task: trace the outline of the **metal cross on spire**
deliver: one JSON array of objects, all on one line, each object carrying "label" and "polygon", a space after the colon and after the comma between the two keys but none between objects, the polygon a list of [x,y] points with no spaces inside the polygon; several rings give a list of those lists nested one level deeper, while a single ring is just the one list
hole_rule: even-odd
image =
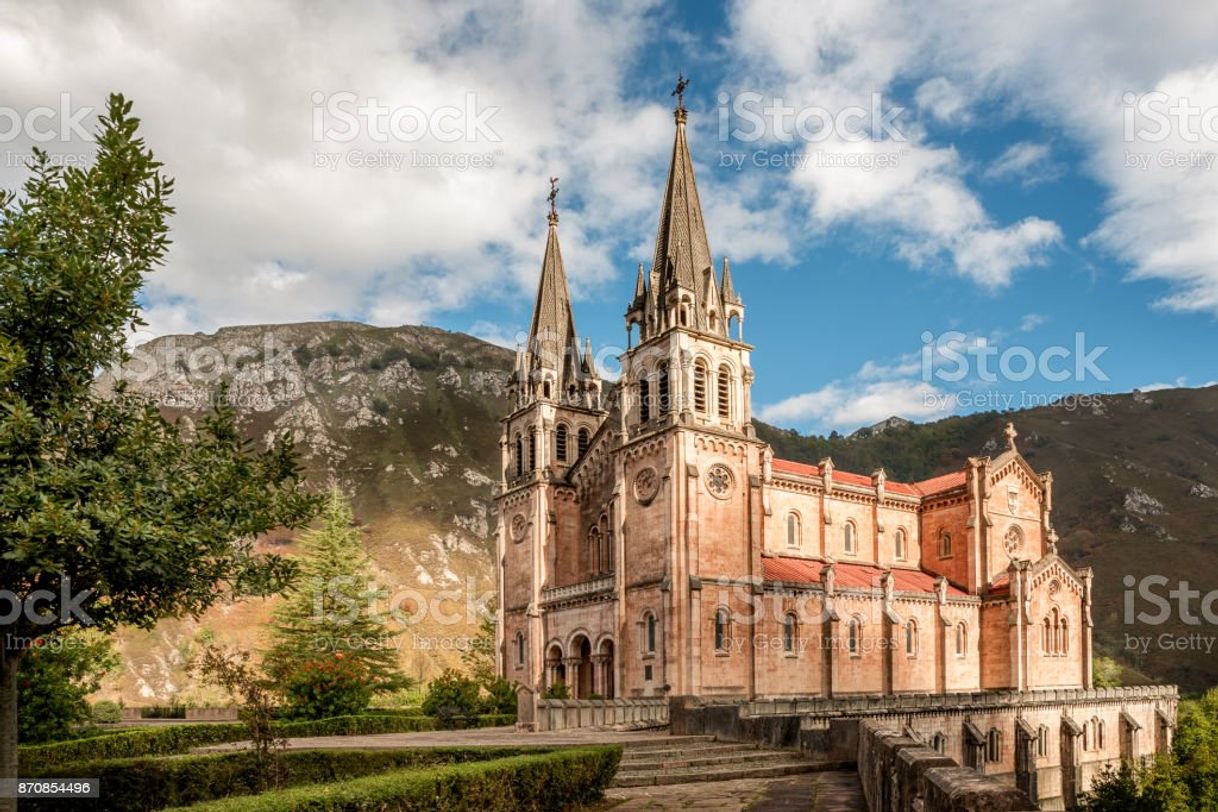
[{"label": "metal cross on spire", "polygon": [[559,190],[558,183],[559,177],[549,177],[550,188],[550,192],[547,198],[550,206],[549,219],[551,223],[557,222],[558,217],[556,207],[556,200]]},{"label": "metal cross on spire", "polygon": [[677,97],[677,108],[683,110],[684,108],[683,97],[685,90],[690,83],[690,80],[684,77],[682,73],[679,73],[675,88],[670,95]]}]

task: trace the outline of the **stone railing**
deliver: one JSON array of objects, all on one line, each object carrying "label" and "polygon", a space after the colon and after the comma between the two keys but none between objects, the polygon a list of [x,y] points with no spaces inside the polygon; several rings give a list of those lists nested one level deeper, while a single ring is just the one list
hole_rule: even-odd
[{"label": "stone railing", "polygon": [[549,603],[592,595],[613,590],[615,583],[615,576],[611,574],[600,578],[571,585],[550,588],[542,590],[541,597],[543,603]]},{"label": "stone railing", "polygon": [[989,812],[1028,812],[1039,808],[1023,791],[996,778],[960,766],[952,759],[914,740],[872,721],[862,721],[858,727],[857,771],[869,810],[900,812],[955,812],[959,810],[985,810]]},{"label": "stone railing", "polygon": [[977,708],[1025,707],[1030,705],[1109,701],[1122,702],[1152,699],[1175,700],[1178,694],[1176,686],[1137,686],[1103,689],[1045,689],[1025,691],[991,691],[942,694],[882,695],[865,695],[835,698],[773,699],[738,702],[742,716],[768,716],[867,715],[877,713],[953,710],[962,707]]},{"label": "stone railing", "polygon": [[534,729],[538,731],[553,731],[566,729],[625,726],[662,726],[669,722],[669,704],[666,698],[646,698],[641,699],[575,700],[541,699],[537,701]]}]

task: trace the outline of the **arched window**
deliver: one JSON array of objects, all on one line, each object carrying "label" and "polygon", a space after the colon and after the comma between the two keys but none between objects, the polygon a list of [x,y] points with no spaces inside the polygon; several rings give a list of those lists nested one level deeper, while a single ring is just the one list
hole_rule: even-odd
[{"label": "arched window", "polygon": [[961,622],[956,625],[955,645],[957,656],[962,657],[966,655],[968,650],[968,633],[965,623]]},{"label": "arched window", "polygon": [[917,653],[917,626],[915,620],[911,619],[905,623],[905,649],[907,656],[914,657]]},{"label": "arched window", "polygon": [[852,656],[861,656],[860,638],[861,632],[861,622],[856,618],[851,618],[848,625],[847,646],[848,653]]},{"label": "arched window", "polygon": [[601,535],[598,528],[594,527],[589,531],[588,542],[588,555],[589,569],[595,573],[599,573],[602,557],[601,542]]},{"label": "arched window", "polygon": [[936,733],[932,739],[931,744],[932,749],[941,754],[944,754],[946,749],[946,736],[941,733]]},{"label": "arched window", "polygon": [[577,446],[578,454],[581,458],[586,452],[589,444],[589,433],[587,428],[581,428],[578,430],[577,441]]},{"label": "arched window", "polygon": [[717,414],[720,419],[728,421],[731,417],[731,372],[729,367],[725,364],[719,367],[717,378]]},{"label": "arched window", "polygon": [[529,470],[536,470],[536,432],[530,432],[529,437]]},{"label": "arched window", "polygon": [[523,454],[523,444],[521,436],[518,434],[515,440],[515,474],[518,478],[523,475],[523,467],[524,463]]},{"label": "arched window", "polygon": [[663,415],[668,413],[670,408],[669,397],[669,368],[667,363],[662,363],[657,367],[658,401],[658,410],[659,414]]},{"label": "arched window", "polygon": [[1095,749],[1102,750],[1105,745],[1105,728],[1103,720],[1096,720]]},{"label": "arched window", "polygon": [[946,530],[942,530],[940,535],[939,544],[939,558],[950,558],[952,555],[952,542],[951,535]]},{"label": "arched window", "polygon": [[650,384],[648,377],[642,377],[639,382],[640,396],[640,422],[648,422],[651,418],[651,407]]},{"label": "arched window", "polygon": [[566,462],[568,458],[568,427],[564,424],[560,423],[557,428],[555,437],[556,457],[559,462]]},{"label": "arched window", "polygon": [[793,512],[788,514],[787,519],[787,544],[792,547],[799,546],[801,542],[800,521],[798,515]]},{"label": "arched window", "polygon": [[517,632],[515,640],[516,648],[516,663],[518,667],[523,667],[525,660],[525,640],[524,636],[521,632]]},{"label": "arched window", "polygon": [[898,528],[895,534],[894,541],[894,557],[898,560],[904,560],[906,556],[906,535],[903,529]]},{"label": "arched window", "polygon": [[853,522],[847,521],[844,527],[844,531],[843,548],[845,553],[852,555],[856,553],[856,529]]},{"label": "arched window", "polygon": [[1059,655],[1064,655],[1068,654],[1069,648],[1069,625],[1067,619],[1063,617],[1060,622],[1060,643],[1058,651]]},{"label": "arched window", "polygon": [[1048,753],[1048,739],[1049,731],[1047,726],[1041,725],[1038,730],[1036,748],[1036,755],[1039,757],[1045,757]]},{"label": "arched window", "polygon": [[722,607],[716,611],[714,618],[714,633],[715,647],[717,651],[727,651],[728,647],[730,617],[727,609]]},{"label": "arched window", "polygon": [[644,651],[648,654],[654,654],[656,651],[657,637],[657,621],[655,616],[652,612],[647,612],[644,619],[645,641]]},{"label": "arched window", "polygon": [[1001,761],[1002,751],[1002,739],[1001,732],[996,728],[990,730],[987,739],[987,761],[991,763],[997,763]]},{"label": "arched window", "polygon": [[794,613],[788,613],[784,616],[782,633],[783,647],[784,652],[794,654],[797,634],[796,621],[796,617]]},{"label": "arched window", "polygon": [[694,363],[694,403],[695,411],[700,414],[705,414],[707,411],[707,370],[705,362],[700,359]]},{"label": "arched window", "polygon": [[1047,615],[1043,620],[1041,629],[1042,649],[1042,654],[1047,654],[1051,653],[1051,637],[1053,633],[1051,626],[1050,619]]}]

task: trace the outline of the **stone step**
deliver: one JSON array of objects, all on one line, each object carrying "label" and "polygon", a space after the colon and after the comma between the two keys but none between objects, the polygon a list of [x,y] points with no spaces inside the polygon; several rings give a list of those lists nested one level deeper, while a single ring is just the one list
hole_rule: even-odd
[{"label": "stone step", "polygon": [[618,771],[631,771],[666,770],[729,764],[740,765],[753,762],[772,762],[772,754],[753,750],[744,753],[736,751],[716,753],[668,756],[656,759],[622,759]]},{"label": "stone step", "polygon": [[627,751],[652,749],[656,748],[667,749],[678,747],[693,746],[717,742],[714,735],[690,735],[688,736],[657,736],[652,738],[622,742],[623,746]]},{"label": "stone step", "polygon": [[623,761],[637,760],[641,761],[672,758],[678,758],[696,755],[700,756],[705,755],[733,753],[755,753],[759,751],[756,746],[727,743],[707,743],[694,745],[682,748],[650,748],[638,750],[627,747],[623,753]]},{"label": "stone step", "polygon": [[644,770],[620,769],[610,786],[616,787],[631,787],[695,783],[753,778],[771,778],[811,772],[826,769],[825,765],[790,755],[780,754],[762,761],[752,759],[742,762],[732,762],[707,766],[672,769],[653,768]]}]

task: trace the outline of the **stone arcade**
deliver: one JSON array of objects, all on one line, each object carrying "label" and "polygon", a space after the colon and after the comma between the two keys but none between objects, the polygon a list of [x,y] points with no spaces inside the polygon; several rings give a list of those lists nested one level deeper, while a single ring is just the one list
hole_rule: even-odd
[{"label": "stone arcade", "polygon": [[1167,748],[1175,715],[1174,689],[1136,695],[1091,690],[1091,570],[1075,570],[1058,555],[1052,524],[1053,477],[1033,469],[1019,452],[1013,426],[1000,455],[970,458],[963,469],[919,482],[895,482],[881,469],[865,474],[837,470],[830,458],[813,465],[776,458],[752,427],[750,350],[743,336],[745,309],[726,258],[715,272],[686,136],[687,111],[678,101],[674,143],[650,269],[641,265],[624,316],[629,341],[616,387],[600,381],[588,342],[580,345],[570,302],[552,193],[544,260],[527,345],[519,349],[510,388],[515,408],[502,422],[502,480],[497,490],[500,670],[534,706],[560,683],[574,700],[665,697],[673,701],[740,703],[742,714],[777,701],[826,719],[866,698],[882,699],[867,712],[869,729],[879,725],[982,773],[1006,776],[1047,807],[1068,805],[1102,764]]}]

